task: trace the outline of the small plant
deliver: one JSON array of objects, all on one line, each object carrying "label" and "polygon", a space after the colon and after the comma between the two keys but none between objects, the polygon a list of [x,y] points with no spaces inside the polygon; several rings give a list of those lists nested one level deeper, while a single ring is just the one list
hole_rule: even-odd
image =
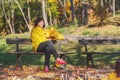
[{"label": "small plant", "polygon": [[85,31],[81,34],[88,36],[92,33],[89,31]]},{"label": "small plant", "polygon": [[95,35],[93,36],[96,36],[101,35],[99,34],[101,33],[97,32],[93,34]]},{"label": "small plant", "polygon": [[68,30],[65,28],[62,28],[58,29],[58,32],[63,33],[63,34],[67,32]]}]

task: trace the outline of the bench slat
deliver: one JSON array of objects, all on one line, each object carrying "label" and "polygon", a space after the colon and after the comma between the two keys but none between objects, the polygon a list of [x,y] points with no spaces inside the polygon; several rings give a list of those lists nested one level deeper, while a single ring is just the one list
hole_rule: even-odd
[{"label": "bench slat", "polygon": [[19,52],[13,51],[15,52],[6,52],[9,54],[45,54],[42,52]]},{"label": "bench slat", "polygon": [[27,38],[6,38],[6,43],[9,44],[18,44],[16,43],[23,44],[31,44],[31,40]]},{"label": "bench slat", "polygon": [[58,54],[66,54],[64,55],[69,54],[75,54],[75,52],[58,52]]},{"label": "bench slat", "polygon": [[83,52],[83,54],[120,54],[120,52]]},{"label": "bench slat", "polygon": [[80,45],[88,44],[89,45],[98,45],[105,44],[103,45],[112,44],[120,44],[120,39],[82,39],[84,40],[80,40],[78,41]]},{"label": "bench slat", "polygon": [[[31,44],[31,40],[28,38],[6,38],[6,43],[9,44],[18,44],[16,43],[21,44]],[[64,40],[58,40],[56,44],[68,44],[70,42],[66,40],[62,41]]]}]

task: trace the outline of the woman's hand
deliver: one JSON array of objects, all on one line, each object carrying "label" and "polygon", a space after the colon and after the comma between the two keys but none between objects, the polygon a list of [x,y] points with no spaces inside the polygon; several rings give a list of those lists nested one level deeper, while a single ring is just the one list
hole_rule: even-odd
[{"label": "woman's hand", "polygon": [[53,40],[51,38],[47,38],[48,41]]},{"label": "woman's hand", "polygon": [[64,40],[68,41],[70,40],[66,37],[65,36]]},{"label": "woman's hand", "polygon": [[48,37],[47,40],[54,40],[54,37],[52,36],[50,37]]}]

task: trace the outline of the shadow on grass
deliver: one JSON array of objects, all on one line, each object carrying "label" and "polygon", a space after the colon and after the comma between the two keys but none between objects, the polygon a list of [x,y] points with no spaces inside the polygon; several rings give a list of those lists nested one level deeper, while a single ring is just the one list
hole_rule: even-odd
[{"label": "shadow on grass", "polygon": [[[84,66],[86,65],[86,55],[83,55],[82,52],[83,51],[81,46],[78,46],[78,45],[74,47],[75,51],[76,51],[75,54],[70,54],[66,55],[66,59],[68,63],[69,64],[71,65]],[[100,55],[95,54],[94,56],[93,54],[93,60],[95,65],[97,65],[101,64],[102,66],[110,64],[114,64],[114,66],[116,61],[119,57],[120,59],[120,55],[118,54],[119,55],[115,54],[108,55],[106,54],[98,54]],[[40,66],[44,64],[44,55],[22,55],[22,59],[23,65],[38,65]],[[16,55],[13,55],[5,53],[0,53],[0,65],[6,66],[15,65],[16,61]],[[50,56],[52,57],[52,61],[50,62],[54,62],[53,57],[54,56]],[[27,51],[29,51],[28,49]]]},{"label": "shadow on grass", "polygon": [[[22,61],[23,65],[43,65],[43,59],[42,61],[43,57],[42,55],[22,55]],[[16,55],[11,54],[13,55],[5,53],[1,53],[0,56],[0,64],[4,66],[6,66],[15,65],[16,63]]]},{"label": "shadow on grass", "polygon": [[78,46],[75,47],[76,51],[75,54],[71,54],[67,56],[67,62],[72,65],[85,66],[86,62],[86,55],[85,57],[82,53],[81,46],[76,45]]},{"label": "shadow on grass", "polygon": [[105,54],[106,55],[102,54],[98,54],[100,55],[95,54],[94,56],[93,54],[93,59],[95,63],[95,64],[100,63],[106,65],[111,64],[115,64],[116,61],[119,57],[120,59],[120,55],[118,54],[107,54],[109,55]]},{"label": "shadow on grass", "polygon": [[[85,65],[86,61],[86,57],[81,54],[81,49],[80,51],[81,47],[77,46],[73,48],[76,50],[75,54],[70,54],[66,55],[66,59],[68,63],[68,64],[73,65],[77,65],[81,66]],[[23,65],[40,65],[40,66],[44,64],[44,55],[22,55],[22,61]],[[1,64],[5,66],[15,65],[16,63],[16,55],[9,54],[5,53],[0,53],[0,64]],[[53,56],[51,56],[51,62],[53,65],[55,61],[54,60]],[[24,51],[29,52],[32,50],[28,49],[26,50],[21,50],[19,51]]]},{"label": "shadow on grass", "polygon": [[[113,54],[115,53],[111,54],[96,54],[92,55],[94,64],[98,66],[101,65],[100,67],[104,67],[108,65],[113,65],[111,66],[115,67],[116,61],[119,57],[120,59],[120,55],[118,54]],[[77,46],[75,47],[76,51],[76,54],[74,54],[67,56],[67,60],[69,64],[81,66],[85,66],[86,64],[87,59],[86,56],[88,55],[82,54],[82,52],[83,50],[81,46]],[[114,49],[108,49],[110,50],[106,50],[106,51],[115,52]],[[96,49],[95,47],[94,50]]]}]

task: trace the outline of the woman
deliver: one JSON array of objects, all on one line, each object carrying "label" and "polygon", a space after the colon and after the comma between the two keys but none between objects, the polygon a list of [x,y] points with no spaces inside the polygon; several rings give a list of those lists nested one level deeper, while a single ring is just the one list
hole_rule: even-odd
[{"label": "woman", "polygon": [[53,55],[55,59],[57,64],[66,64],[66,61],[58,57],[57,51],[55,50],[54,45],[52,40],[64,39],[64,37],[55,30],[53,28],[49,29],[45,29],[45,24],[43,18],[38,18],[35,22],[34,26],[31,32],[31,39],[33,48],[35,52],[44,52],[45,54],[44,70],[45,72],[49,72],[50,68],[49,66],[50,60],[50,55],[52,54]]}]

